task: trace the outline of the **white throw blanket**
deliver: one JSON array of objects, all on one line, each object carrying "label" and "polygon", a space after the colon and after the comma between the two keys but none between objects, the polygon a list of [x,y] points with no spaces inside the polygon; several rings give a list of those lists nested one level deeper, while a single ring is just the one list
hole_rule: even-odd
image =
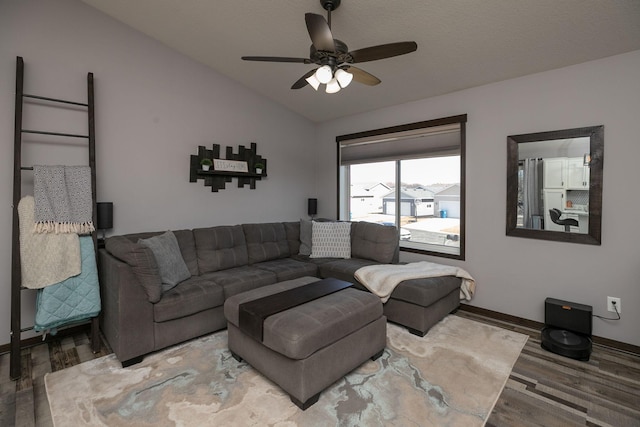
[{"label": "white throw blanket", "polygon": [[396,286],[401,282],[405,280],[434,277],[449,276],[455,276],[463,279],[460,290],[460,300],[471,300],[475,290],[475,281],[468,272],[458,267],[433,263],[424,261],[405,264],[390,264],[366,266],[357,270],[354,275],[358,281],[368,288],[371,292],[380,297],[383,303],[386,303]]},{"label": "white throw blanket", "polygon": [[33,196],[24,196],[18,205],[20,241],[20,249],[22,280],[22,286],[31,289],[39,289],[62,281],[70,277],[80,274],[81,270],[81,262],[79,238],[77,234],[46,234],[34,233],[34,208],[35,204]]}]

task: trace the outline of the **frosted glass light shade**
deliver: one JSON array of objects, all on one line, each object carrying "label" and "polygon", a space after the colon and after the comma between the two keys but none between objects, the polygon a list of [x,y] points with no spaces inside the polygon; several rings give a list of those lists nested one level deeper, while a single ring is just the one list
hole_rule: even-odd
[{"label": "frosted glass light shade", "polygon": [[315,74],[312,74],[311,76],[305,79],[309,85],[313,87],[313,89],[317,91],[320,84],[319,80],[315,77]]},{"label": "frosted glass light shade", "polygon": [[324,84],[330,82],[333,77],[333,75],[331,67],[327,65],[318,68],[315,74],[316,79],[321,83]]},{"label": "frosted glass light shade", "polygon": [[339,84],[337,79],[333,78],[327,83],[326,88],[326,93],[335,93],[339,91],[340,91],[340,84]]},{"label": "frosted glass light shade", "polygon": [[342,69],[338,69],[335,74],[335,77],[342,88],[346,88],[351,82],[353,78],[353,74],[350,73]]}]

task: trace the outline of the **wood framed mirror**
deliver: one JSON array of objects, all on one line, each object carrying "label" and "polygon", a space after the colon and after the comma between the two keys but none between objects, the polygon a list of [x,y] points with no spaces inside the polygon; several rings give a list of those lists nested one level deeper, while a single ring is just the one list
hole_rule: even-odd
[{"label": "wood framed mirror", "polygon": [[602,189],[603,165],[604,125],[529,134],[507,136],[507,191],[506,234],[511,236],[596,245],[601,245]]}]

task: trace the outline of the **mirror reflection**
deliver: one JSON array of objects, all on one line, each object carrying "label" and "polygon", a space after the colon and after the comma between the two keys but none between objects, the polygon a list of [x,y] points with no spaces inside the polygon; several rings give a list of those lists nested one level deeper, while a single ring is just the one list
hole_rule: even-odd
[{"label": "mirror reflection", "polygon": [[517,227],[555,231],[561,231],[587,234],[589,218],[589,181],[590,137],[523,143],[518,145],[518,200]]},{"label": "mirror reflection", "polygon": [[600,244],[602,186],[603,126],[589,127],[511,136],[507,137],[508,151],[507,196],[507,235],[590,244]]}]

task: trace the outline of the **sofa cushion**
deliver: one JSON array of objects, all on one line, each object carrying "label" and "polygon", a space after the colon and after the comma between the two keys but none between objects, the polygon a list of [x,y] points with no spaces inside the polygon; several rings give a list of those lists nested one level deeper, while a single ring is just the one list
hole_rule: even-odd
[{"label": "sofa cushion", "polygon": [[225,299],[233,295],[263,286],[272,284],[277,282],[277,277],[275,273],[250,266],[244,266],[242,267],[228,269],[205,274],[206,275],[200,276],[204,279],[210,280],[221,286],[224,290]]},{"label": "sofa cushion", "polygon": [[318,222],[314,221],[312,224],[312,235],[311,258],[321,258],[325,257],[336,258],[351,258],[351,223],[347,222]]},{"label": "sofa cushion", "polygon": [[355,271],[362,267],[377,264],[377,262],[371,260],[358,258],[352,258],[350,259],[341,259],[337,260],[335,259],[327,262],[319,263],[318,265],[320,277],[326,278],[330,277],[351,282],[356,282],[354,275]]},{"label": "sofa cushion", "polygon": [[300,237],[301,239],[300,231],[301,233],[300,224],[299,220],[294,222],[284,222],[283,224],[285,228],[286,238],[289,245],[289,253],[292,255],[298,254],[300,247],[301,242]]},{"label": "sofa cushion", "polygon": [[264,223],[260,224],[243,224],[242,227],[244,231],[247,248],[248,258],[249,265],[251,264],[288,257],[290,254],[285,228],[282,223]]},{"label": "sofa cushion", "polygon": [[298,254],[307,256],[311,255],[312,239],[312,228],[313,224],[311,220],[307,220],[301,219],[299,227],[300,231],[299,236],[300,242]]},{"label": "sofa cushion", "polygon": [[353,222],[352,227],[351,256],[356,258],[369,259],[386,264],[394,262],[394,258],[398,247],[399,239],[398,233],[396,227],[366,222]]},{"label": "sofa cushion", "polygon": [[148,301],[152,303],[157,303],[160,299],[162,295],[162,282],[153,252],[148,248],[140,244],[133,242],[126,237],[122,236],[115,236],[106,239],[105,249],[115,257],[128,264],[140,284],[143,288],[147,296]]},{"label": "sofa cushion", "polygon": [[196,247],[192,230],[174,230],[173,232],[178,242],[183,259],[188,268],[191,275],[194,276],[199,275]]},{"label": "sofa cushion", "polygon": [[198,263],[200,274],[218,271],[248,265],[248,257],[245,236],[241,225],[234,226],[221,226],[206,228],[194,229],[193,232],[197,254]]},{"label": "sofa cushion", "polygon": [[286,258],[282,259],[274,260],[253,264],[254,267],[275,273],[278,281],[282,281],[294,279],[304,276],[317,276],[318,270],[317,265],[313,263],[304,262],[290,258]]},{"label": "sofa cushion", "polygon": [[390,298],[404,301],[421,306],[426,307],[448,295],[453,291],[459,289],[461,285],[461,278],[453,276],[442,276],[429,278],[405,280],[398,285],[391,294]]},{"label": "sofa cushion", "polygon": [[201,277],[195,276],[181,283],[177,286],[163,294],[162,298],[158,303],[154,304],[154,322],[163,322],[187,316],[215,307],[224,305],[224,293],[223,288],[211,281]]},{"label": "sofa cushion", "polygon": [[[195,243],[192,230],[182,229],[184,230],[173,230],[173,233],[178,241],[183,259],[189,269],[191,275],[199,275],[196,252]],[[141,239],[145,239],[159,235],[164,232],[148,232],[134,233],[121,236],[129,240],[134,243],[136,243]]]},{"label": "sofa cushion", "polygon": [[163,285],[163,292],[167,291],[175,286],[179,283],[191,277],[191,275],[182,257],[177,239],[171,231],[167,231],[166,233],[146,239],[141,239],[137,242],[147,247],[153,252]]}]

